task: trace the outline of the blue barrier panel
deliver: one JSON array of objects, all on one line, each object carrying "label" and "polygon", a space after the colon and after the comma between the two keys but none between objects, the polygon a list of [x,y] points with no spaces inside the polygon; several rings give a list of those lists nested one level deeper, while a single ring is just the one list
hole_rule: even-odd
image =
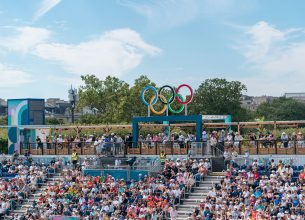
[{"label": "blue barrier panel", "polygon": [[[110,175],[116,179],[120,179],[129,180],[127,179],[139,180],[139,174],[143,174],[142,175],[143,178],[146,174],[148,177],[149,173],[149,172],[145,170],[130,170],[132,171],[127,170],[115,169],[111,170],[95,169],[87,169],[83,171],[85,175],[98,176],[105,176]],[[130,179],[129,177],[130,174]]]},{"label": "blue barrier panel", "polygon": [[103,170],[105,176],[109,175],[108,174],[115,178],[116,179],[122,179],[127,180],[128,178],[128,171],[126,170]]},{"label": "blue barrier panel", "polygon": [[98,169],[94,169],[90,170],[86,169],[85,171],[84,169],[84,174],[86,175],[97,176],[101,176],[102,174],[102,170]]},{"label": "blue barrier panel", "polygon": [[139,179],[139,174],[143,174],[142,175],[143,178],[146,174],[148,177],[148,171],[140,170],[134,170],[130,171],[130,179],[133,180],[138,181]]},{"label": "blue barrier panel", "polygon": [[53,216],[49,218],[52,220],[78,220],[81,218],[77,217],[65,216]]}]

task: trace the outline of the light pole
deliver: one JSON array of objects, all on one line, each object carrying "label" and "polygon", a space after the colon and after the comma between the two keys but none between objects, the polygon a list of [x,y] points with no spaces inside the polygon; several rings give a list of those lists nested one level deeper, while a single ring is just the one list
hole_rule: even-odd
[{"label": "light pole", "polygon": [[71,87],[68,91],[69,96],[68,94],[69,101],[71,104],[72,121],[73,124],[74,122],[74,112],[76,104],[77,101],[78,103],[79,98],[77,92],[77,90],[72,88],[72,84]]}]

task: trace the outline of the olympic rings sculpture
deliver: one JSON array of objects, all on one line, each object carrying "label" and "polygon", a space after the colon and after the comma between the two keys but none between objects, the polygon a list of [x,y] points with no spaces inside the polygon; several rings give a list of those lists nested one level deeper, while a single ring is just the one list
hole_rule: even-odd
[{"label": "olympic rings sculpture", "polygon": [[[148,107],[149,107],[151,111],[155,114],[160,115],[164,113],[167,109],[171,112],[177,114],[181,113],[184,110],[185,106],[191,102],[193,98],[193,91],[191,87],[189,85],[185,84],[181,84],[175,89],[169,85],[165,85],[159,88],[159,90],[152,86],[148,86],[144,87],[141,93],[141,99],[144,104]],[[190,96],[186,99],[183,98],[181,94],[179,94],[179,92],[182,87],[184,87],[188,88],[190,92]],[[147,90],[151,90],[154,94],[151,99],[150,99],[148,103],[145,99],[145,93]],[[168,88],[171,92],[171,96],[167,99],[162,95],[162,91],[166,88]],[[153,107],[158,101],[158,100],[163,104],[163,108],[159,111],[156,111],[154,107]],[[171,105],[175,100],[182,106],[177,110],[172,109]]]}]

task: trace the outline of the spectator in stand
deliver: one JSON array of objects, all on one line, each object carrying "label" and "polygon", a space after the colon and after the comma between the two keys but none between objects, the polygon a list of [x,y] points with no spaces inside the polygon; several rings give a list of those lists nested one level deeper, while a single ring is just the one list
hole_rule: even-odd
[{"label": "spectator in stand", "polygon": [[239,148],[240,147],[240,143],[243,139],[242,135],[241,134],[237,134],[236,136],[235,134],[234,143],[234,147]]},{"label": "spectator in stand", "polygon": [[284,148],[288,148],[288,144],[289,140],[288,133],[287,135],[284,131],[281,136],[281,140],[283,144]]},{"label": "spectator in stand", "polygon": [[226,136],[225,133],[226,132],[222,129],[219,135],[219,140],[218,141],[220,145],[220,148],[223,152],[224,149]]},{"label": "spectator in stand", "polygon": [[28,199],[31,193],[35,192],[46,180],[48,172],[57,168],[58,164],[59,163],[51,164],[47,166],[43,164],[33,163],[29,163],[28,158],[19,158],[13,162],[4,158],[0,165],[1,169],[0,188],[0,217],[8,213],[10,208],[14,208],[18,204],[22,204],[24,199]]},{"label": "spectator in stand", "polygon": [[232,157],[231,152],[227,149],[229,148],[225,148],[224,154],[223,154],[225,166],[227,167],[231,162]]},{"label": "spectator in stand", "polygon": [[215,131],[213,131],[210,137],[210,144],[213,152],[213,149],[214,151],[217,144],[218,140],[217,132]]},{"label": "spectator in stand", "polygon": [[207,142],[209,138],[208,139],[208,135],[206,131],[203,131],[202,134],[202,140],[205,144]]},{"label": "spectator in stand", "polygon": [[[63,172],[62,179],[53,184],[48,184],[46,189],[27,211],[25,217],[27,219],[45,219],[50,216],[55,215],[62,215],[78,217],[81,219],[109,219],[113,220],[134,219],[153,219],[157,220],[169,217],[172,219],[177,219],[177,211],[175,206],[180,202],[180,197],[183,191],[188,190],[195,184],[195,176],[197,175],[204,177],[207,171],[203,172],[200,168],[204,169],[204,165],[195,165],[197,161],[185,160],[181,161],[180,159],[176,161],[172,160],[166,160],[163,172],[156,177],[141,176],[139,181],[126,181],[122,179],[116,179],[109,175],[105,177],[84,176],[81,171],[68,169]],[[201,175],[197,172],[201,170]],[[192,170],[191,167],[197,167]]]},{"label": "spectator in stand", "polygon": [[[259,174],[256,167],[249,166],[244,170],[235,169],[231,167],[226,173],[225,177],[220,184],[216,184],[213,190],[209,192],[207,196],[203,199],[198,208],[194,210],[193,215],[188,219],[192,220],[197,219],[203,220],[210,219],[237,219],[266,219],[300,220],[305,218],[304,206],[305,200],[303,189],[305,186],[304,180],[305,176],[302,171],[296,182],[292,182],[290,177],[284,172],[272,170],[271,174],[265,173]],[[279,162],[278,167],[282,167],[282,162]],[[286,164],[287,168],[290,164]]]},{"label": "spectator in stand", "polygon": [[234,138],[233,133],[232,131],[228,133],[226,139],[226,146],[229,147],[227,146],[232,146],[234,142]]},{"label": "spectator in stand", "polygon": [[302,132],[298,132],[297,137],[296,135],[297,145],[299,147],[304,147],[304,138]]}]

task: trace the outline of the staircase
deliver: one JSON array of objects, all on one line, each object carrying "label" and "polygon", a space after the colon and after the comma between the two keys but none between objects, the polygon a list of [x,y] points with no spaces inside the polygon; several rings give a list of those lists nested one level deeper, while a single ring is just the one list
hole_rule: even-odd
[{"label": "staircase", "polygon": [[183,199],[183,204],[178,205],[177,210],[178,208],[178,216],[177,220],[183,220],[187,219],[188,215],[193,213],[194,209],[199,206],[199,204],[213,187],[215,183],[220,183],[221,178],[225,175],[221,172],[214,172],[209,175],[205,177],[203,181],[197,186],[193,187],[194,190],[187,195],[185,199]]},{"label": "staircase", "polygon": [[55,182],[61,179],[63,179],[62,178],[59,173],[55,173],[52,177],[48,177],[47,180],[47,182],[42,184],[40,188],[37,189],[34,193],[30,194],[29,198],[28,199],[24,199],[22,204],[16,205],[15,209],[10,211],[9,215],[6,215],[4,219],[13,219],[13,216],[22,216],[26,213],[27,209],[31,207],[34,201],[37,201],[39,197],[42,193],[46,191],[48,184],[55,185]]}]

